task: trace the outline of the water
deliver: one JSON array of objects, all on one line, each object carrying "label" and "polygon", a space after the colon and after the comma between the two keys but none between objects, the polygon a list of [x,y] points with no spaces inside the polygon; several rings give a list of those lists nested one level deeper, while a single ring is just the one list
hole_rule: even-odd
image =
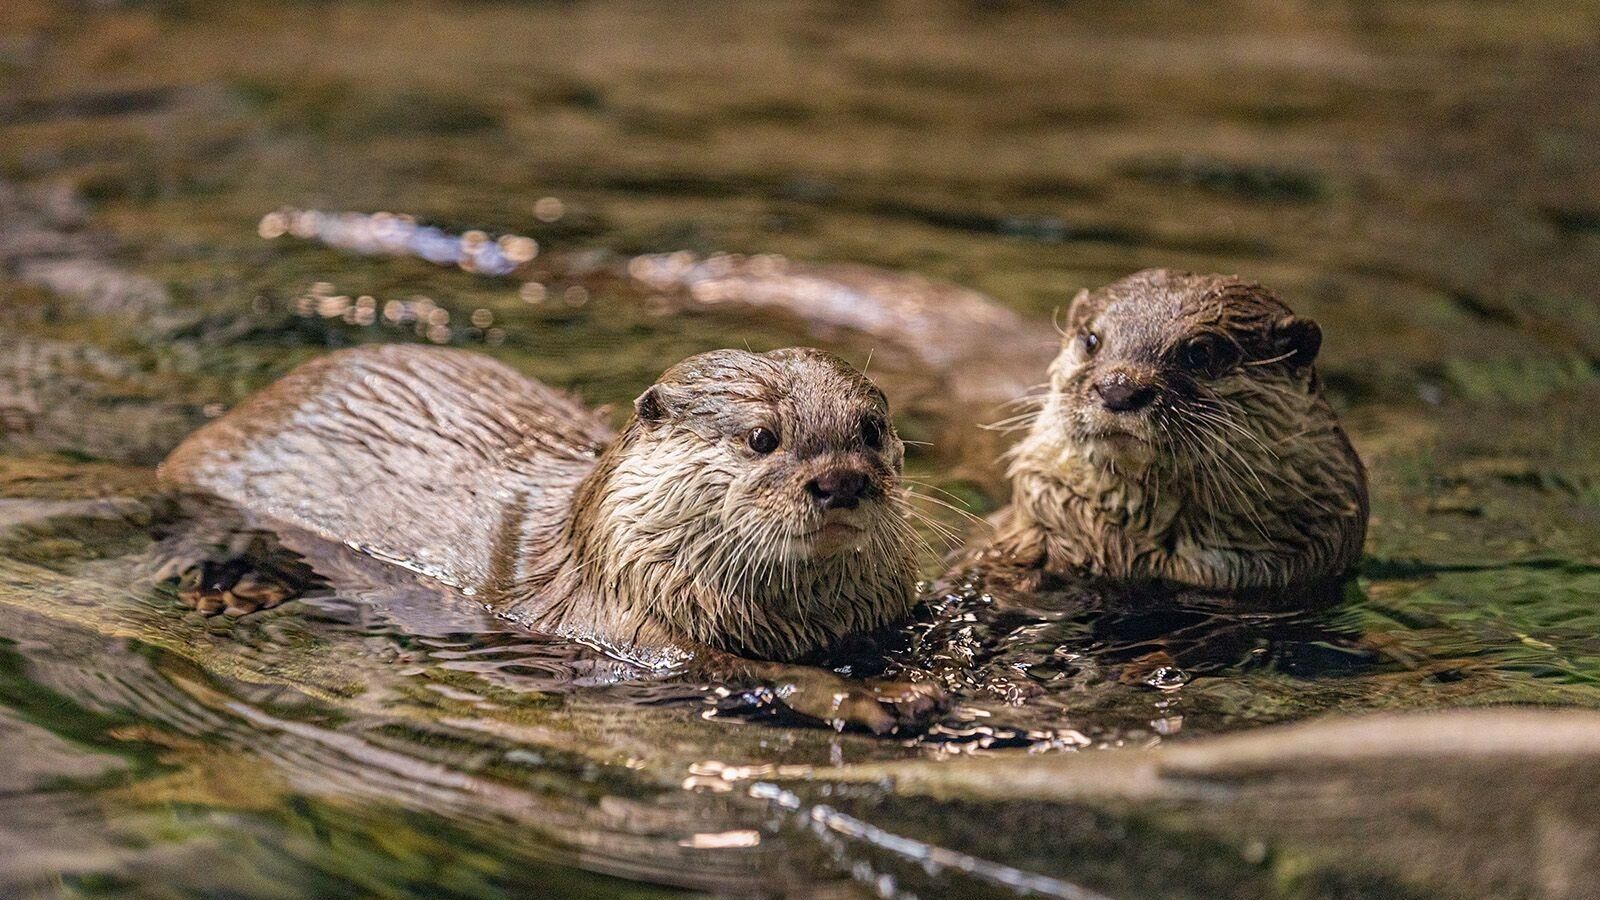
[{"label": "water", "polygon": [[[336,2],[282,10],[205,2],[72,5],[22,0],[0,25],[0,744],[15,767],[0,777],[0,893],[49,896],[454,896],[780,893],[801,896],[1450,894],[1271,843],[1257,851],[1123,807],[1045,808],[1027,793],[1004,805],[916,798],[883,781],[847,782],[817,769],[1004,754],[1071,755],[1185,742],[1328,714],[1509,704],[1600,708],[1600,476],[1595,149],[1600,143],[1593,10],[1566,4],[1230,5],[1225,12],[1134,6],[795,4],[756,15],[736,7],[498,4],[395,8]],[[1007,437],[971,425],[1003,418],[973,386],[1016,347],[958,347],[956,372],[875,339],[773,315],[679,309],[611,274],[635,253],[752,253],[908,269],[987,292],[1039,330],[1080,289],[1152,264],[1256,276],[1323,325],[1323,377],[1372,473],[1374,521],[1359,579],[1331,609],[1269,615],[1120,603],[1070,590],[1015,598],[947,584],[883,658],[846,655],[840,665],[914,672],[947,685],[957,705],[925,734],[882,739],[795,724],[741,686],[628,671],[587,649],[521,634],[396,572],[324,549],[309,559],[326,584],[306,600],[238,620],[189,614],[158,571],[170,542],[214,526],[161,494],[151,468],[182,436],[313,354],[370,340],[446,343],[489,352],[530,374],[621,409],[670,362],[711,347],[823,344],[870,368],[892,396],[919,489],[987,513],[1005,500],[995,458]],[[284,208],[405,212],[445,232],[521,237],[463,269],[394,255],[358,256],[268,229],[262,216]]]}]

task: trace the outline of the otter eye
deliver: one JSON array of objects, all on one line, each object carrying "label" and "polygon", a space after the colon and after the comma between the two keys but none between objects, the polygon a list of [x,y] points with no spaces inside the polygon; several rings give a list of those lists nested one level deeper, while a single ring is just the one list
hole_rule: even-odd
[{"label": "otter eye", "polygon": [[1233,349],[1212,338],[1199,338],[1191,341],[1183,347],[1180,356],[1183,366],[1192,372],[1213,377],[1219,376],[1231,368],[1235,361]]},{"label": "otter eye", "polygon": [[1082,336],[1082,344],[1086,355],[1093,356],[1099,347],[1101,342],[1099,337],[1094,331],[1085,331]]},{"label": "otter eye", "polygon": [[862,438],[867,447],[873,450],[878,450],[882,448],[884,436],[884,424],[876,418],[870,417],[863,420],[861,424],[861,430]]},{"label": "otter eye", "polygon": [[770,454],[778,448],[780,442],[777,434],[771,430],[763,427],[757,427],[750,430],[746,436],[746,441],[751,450],[762,455]]}]

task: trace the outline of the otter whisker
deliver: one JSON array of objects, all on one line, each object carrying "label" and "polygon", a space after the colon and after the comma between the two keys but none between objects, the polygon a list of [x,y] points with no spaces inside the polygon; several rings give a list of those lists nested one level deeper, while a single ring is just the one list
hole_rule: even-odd
[{"label": "otter whisker", "polygon": [[[1196,411],[1196,419],[1228,427],[1238,434],[1247,438],[1257,447],[1264,451],[1276,461],[1277,454],[1255,435],[1232,421],[1211,412]],[[1256,469],[1240,450],[1232,444],[1218,438],[1217,442],[1235,456],[1249,473],[1260,485],[1264,493],[1268,490],[1261,481]],[[1287,482],[1282,475],[1269,467],[1268,474],[1280,481]]]},{"label": "otter whisker", "polygon": [[[1238,462],[1246,475],[1255,481],[1263,497],[1270,497],[1270,492],[1249,461],[1237,447],[1215,435],[1209,437],[1210,445],[1214,448],[1219,447],[1231,454]],[[1226,462],[1218,455],[1218,463],[1227,466]],[[1233,471],[1230,466],[1228,471]]]},{"label": "otter whisker", "polygon": [[903,511],[907,518],[920,524],[937,535],[953,548],[961,544],[962,540],[956,533],[937,520],[927,514],[906,506]]},{"label": "otter whisker", "polygon": [[[1265,538],[1271,540],[1265,526],[1255,508],[1248,493],[1240,482],[1240,473],[1227,459],[1217,452],[1218,446],[1235,454],[1239,459],[1245,471],[1256,483],[1261,490],[1263,497],[1271,497],[1264,483],[1254,475],[1254,471],[1230,444],[1202,431],[1199,436],[1207,457],[1215,466],[1206,468],[1207,473],[1214,475],[1219,487],[1226,486],[1238,502],[1237,506],[1229,504],[1231,510],[1240,514]],[[1219,504],[1211,504],[1213,509]]]},{"label": "otter whisker", "polygon": [[[890,515],[885,525],[885,530],[893,530],[895,540],[912,544],[920,549],[924,557],[931,560],[943,558],[910,522],[913,511],[901,505],[897,505],[894,514]],[[884,549],[875,545],[892,543],[887,535],[875,540],[874,554]],[[947,550],[959,546],[959,542],[952,542]]]},{"label": "otter whisker", "polygon": [[728,554],[729,558],[721,564],[725,567],[739,566],[723,576],[732,590],[743,590],[750,584],[749,573],[754,561],[757,557],[756,550],[762,543],[762,528],[744,529]]},{"label": "otter whisker", "polygon": [[1265,359],[1253,361],[1247,361],[1240,363],[1240,365],[1250,367],[1257,367],[1269,365],[1286,360],[1294,356],[1297,351],[1291,350],[1276,356]]},{"label": "otter whisker", "polygon": [[[1210,521],[1212,532],[1218,532],[1217,513],[1222,491],[1210,466],[1198,465],[1194,470],[1201,478],[1199,485],[1203,494],[1200,499]],[[1186,436],[1189,448],[1203,454],[1208,458],[1215,458],[1215,454],[1203,440],[1202,435],[1185,417],[1181,416],[1173,421],[1180,433]]]},{"label": "otter whisker", "polygon": [[[1280,458],[1274,450],[1255,435],[1231,420],[1231,416],[1226,413],[1226,406],[1220,405],[1215,412],[1208,411],[1204,417],[1228,426],[1248,438],[1275,461]],[[1291,480],[1276,467],[1269,467],[1265,470],[1269,476],[1324,512],[1331,511],[1327,504],[1311,495],[1299,484]],[[1303,430],[1297,434],[1273,441],[1280,444],[1299,436],[1309,433],[1309,430]],[[1218,420],[1212,417],[1221,414],[1225,420]]]},{"label": "otter whisker", "polygon": [[978,427],[984,430],[1005,433],[1026,430],[1032,427],[1041,414],[1037,411],[1030,411],[988,423],[981,423]]},{"label": "otter whisker", "polygon": [[1016,405],[1048,399],[1051,394],[1050,382],[1040,382],[1024,387],[1024,393],[1018,397],[1004,402],[1001,406]]},{"label": "otter whisker", "polygon": [[1212,397],[1214,407],[1209,409],[1202,406],[1190,411],[1197,416],[1227,427],[1253,442],[1265,452],[1277,459],[1277,454],[1254,433],[1237,422],[1227,413],[1227,405],[1219,398]]},{"label": "otter whisker", "polygon": [[[955,513],[968,521],[975,523],[983,523],[983,519],[964,507],[918,491],[907,491],[906,496],[919,500],[932,503]],[[905,479],[907,483],[917,487],[939,492],[962,504],[966,503],[960,496],[929,482],[910,479]]]}]

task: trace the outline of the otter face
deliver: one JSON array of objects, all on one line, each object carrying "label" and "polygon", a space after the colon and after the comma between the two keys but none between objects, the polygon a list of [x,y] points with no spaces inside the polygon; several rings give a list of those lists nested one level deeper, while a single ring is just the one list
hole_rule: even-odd
[{"label": "otter face", "polygon": [[868,549],[873,534],[900,527],[902,521],[897,504],[904,449],[890,421],[886,399],[876,386],[838,357],[814,349],[786,349],[763,354],[721,350],[693,357],[672,368],[635,402],[637,435],[634,453],[644,458],[667,454],[695,462],[699,470],[686,478],[701,491],[699,515],[740,538],[743,553],[760,557],[803,560]]},{"label": "otter face", "polygon": [[1312,365],[1321,343],[1320,330],[1314,321],[1297,317],[1266,291],[1244,282],[1212,276],[1196,276],[1160,271],[1140,273],[1094,293],[1082,292],[1069,310],[1062,351],[1051,367],[1050,393],[1042,417],[1063,443],[1089,459],[1131,473],[1194,458],[1193,446],[1260,440],[1276,419],[1294,428],[1316,393]]},{"label": "otter face", "polygon": [[1026,437],[1012,450],[1010,472],[1023,522],[1043,535],[1053,565],[1114,577],[1159,577],[1213,589],[1276,586],[1343,571],[1359,554],[1368,511],[1362,466],[1320,390],[1314,363],[1322,341],[1318,325],[1293,313],[1265,288],[1233,278],[1150,270],[1078,296],[1069,310],[1060,353],[1050,368],[1050,384]]},{"label": "otter face", "polygon": [[904,452],[880,389],[833,354],[792,348],[762,354],[727,350],[694,356],[669,370],[635,401],[635,416],[601,462],[592,500],[584,503],[595,523],[579,552],[587,567],[609,573],[613,581],[596,587],[648,607],[648,617],[697,642],[749,656],[790,660],[847,634],[878,628],[904,615],[914,598],[916,538],[906,520],[900,480]]}]

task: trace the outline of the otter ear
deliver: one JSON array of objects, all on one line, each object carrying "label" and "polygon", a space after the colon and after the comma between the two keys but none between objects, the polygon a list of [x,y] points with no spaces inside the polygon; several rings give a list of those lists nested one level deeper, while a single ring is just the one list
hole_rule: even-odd
[{"label": "otter ear", "polygon": [[1075,296],[1073,300],[1067,305],[1065,320],[1069,323],[1073,322],[1076,317],[1080,315],[1083,307],[1085,307],[1090,296],[1090,291],[1086,288],[1082,288]]},{"label": "otter ear", "polygon": [[1070,343],[1077,335],[1074,325],[1080,318],[1090,292],[1086,288],[1080,290],[1065,308],[1065,316],[1060,315],[1062,311],[1059,307],[1052,313],[1052,323],[1060,336],[1064,346]]},{"label": "otter ear", "polygon": [[1322,334],[1319,326],[1314,320],[1290,315],[1280,319],[1273,325],[1273,338],[1276,351],[1275,355],[1284,356],[1294,366],[1308,366],[1315,361],[1321,346]]},{"label": "otter ear", "polygon": [[639,421],[648,424],[656,424],[665,420],[669,414],[665,393],[660,385],[653,385],[639,396],[634,402],[635,413]]}]

